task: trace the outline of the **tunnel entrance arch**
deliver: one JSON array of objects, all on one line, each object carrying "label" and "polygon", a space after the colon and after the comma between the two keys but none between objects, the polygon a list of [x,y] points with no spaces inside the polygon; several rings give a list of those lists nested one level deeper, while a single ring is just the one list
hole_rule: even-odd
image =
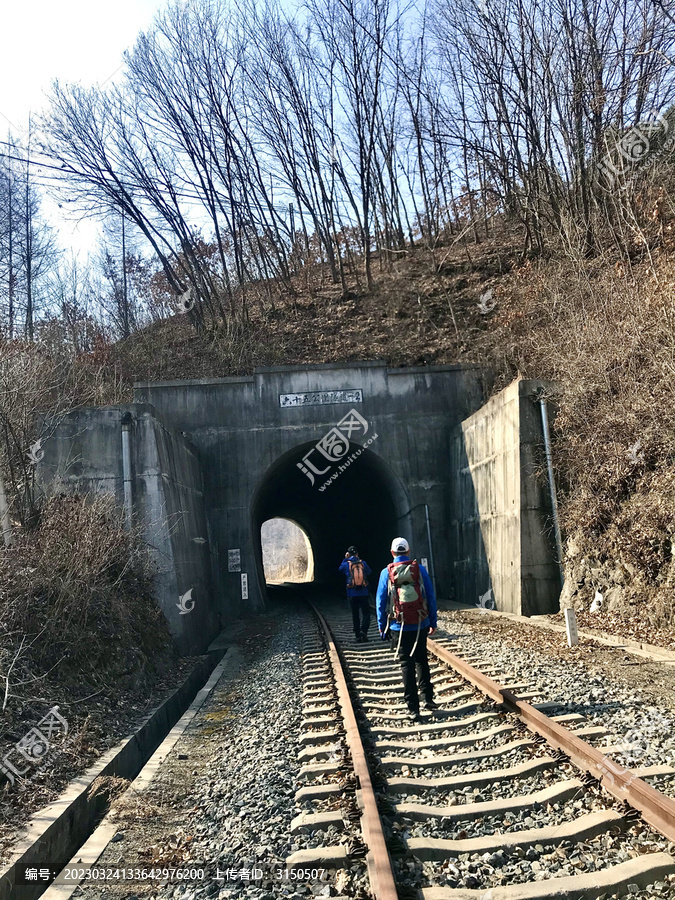
[{"label": "tunnel entrance arch", "polygon": [[344,578],[336,571],[347,549],[352,543],[374,571],[371,583],[377,578],[377,572],[391,560],[389,549],[393,537],[409,533],[409,503],[405,489],[391,468],[373,451],[352,442],[353,448],[363,450],[355,461],[323,492],[311,483],[297,465],[315,443],[309,442],[298,445],[278,458],[265,472],[254,494],[251,507],[251,523],[256,561],[256,575],[261,593],[266,598],[266,589],[260,533],[261,525],[271,518],[285,518],[294,521],[306,534],[311,544],[314,560],[314,584],[332,594],[344,592]]}]

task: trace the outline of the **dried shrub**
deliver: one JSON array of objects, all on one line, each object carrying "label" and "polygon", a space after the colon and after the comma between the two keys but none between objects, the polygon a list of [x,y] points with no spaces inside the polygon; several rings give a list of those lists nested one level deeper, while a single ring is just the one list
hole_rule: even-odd
[{"label": "dried shrub", "polygon": [[[25,528],[32,528],[38,522],[40,501],[35,481],[35,468],[29,454],[33,447],[39,454],[40,446],[65,415],[77,406],[101,402],[104,397],[108,403],[119,402],[122,393],[117,372],[98,351],[76,358],[64,346],[50,347],[16,340],[0,344],[0,465],[12,516]],[[42,418],[43,413],[49,413],[49,425]]]},{"label": "dried shrub", "polygon": [[152,576],[147,553],[136,532],[124,530],[121,515],[111,496],[102,495],[91,498],[61,495],[51,498],[44,506],[38,527],[29,533],[19,533],[14,545],[0,554],[0,709],[6,712],[12,704],[39,696],[41,679],[48,677],[74,693],[143,689],[146,680],[158,674],[173,652],[166,622],[151,594]]},{"label": "dried shrub", "polygon": [[614,265],[611,258],[588,260],[548,260],[531,268],[524,291],[513,285],[499,315],[507,319],[510,308],[525,309],[529,333],[502,332],[504,350],[499,371],[553,379],[559,386],[559,414],[555,423],[555,458],[561,495],[561,519],[565,533],[576,546],[568,561],[566,602],[577,597],[586,607],[597,588],[604,592],[616,586],[618,607],[649,607],[659,625],[673,620],[675,605],[670,587],[672,564],[671,539],[675,531],[675,327],[675,263],[665,250],[648,256],[629,270],[623,264]]}]

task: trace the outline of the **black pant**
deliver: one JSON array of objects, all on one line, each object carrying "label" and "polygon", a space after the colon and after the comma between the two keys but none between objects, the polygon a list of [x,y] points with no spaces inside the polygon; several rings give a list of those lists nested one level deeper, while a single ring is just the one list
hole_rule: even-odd
[{"label": "black pant", "polygon": [[[433,689],[428,659],[427,642],[429,627],[425,627],[420,630],[416,648],[412,657],[411,652],[418,636],[417,629],[403,632],[398,653],[404,684],[404,697],[409,710],[414,713],[419,713],[418,684],[420,692],[426,701],[433,701]],[[399,633],[392,630],[392,643],[397,646],[399,638]]]},{"label": "black pant", "polygon": [[370,605],[370,594],[354,597],[349,598],[352,613],[354,633],[357,638],[362,634],[366,634],[368,630],[371,616]]}]

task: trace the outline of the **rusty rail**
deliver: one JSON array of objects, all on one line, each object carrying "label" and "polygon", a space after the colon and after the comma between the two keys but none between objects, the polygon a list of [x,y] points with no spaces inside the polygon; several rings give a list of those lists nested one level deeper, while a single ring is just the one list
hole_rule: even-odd
[{"label": "rusty rail", "polygon": [[358,780],[357,799],[362,810],[361,829],[367,849],[366,862],[372,894],[375,900],[397,900],[397,892],[393,873],[375,797],[368,765],[350,696],[341,660],[332,631],[324,618],[314,606],[310,603],[326,637],[327,647],[333,671],[342,716],[355,773]]},{"label": "rusty rail", "polygon": [[532,731],[542,736],[550,745],[566,754],[574,765],[598,779],[609,793],[640,812],[644,820],[671,841],[675,841],[675,801],[652,787],[637,776],[632,770],[621,767],[576,735],[506,689],[459,657],[453,654],[431,638],[428,642],[429,649],[440,659],[447,663],[480,691],[508,710],[518,715],[523,723]]}]

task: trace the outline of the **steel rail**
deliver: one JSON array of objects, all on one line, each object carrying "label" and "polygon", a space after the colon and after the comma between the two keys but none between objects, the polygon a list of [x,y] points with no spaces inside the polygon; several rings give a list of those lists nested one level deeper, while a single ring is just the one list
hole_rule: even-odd
[{"label": "steel rail", "polygon": [[508,710],[518,715],[527,728],[540,735],[553,747],[563,752],[575,766],[595,777],[609,793],[640,812],[644,820],[671,841],[675,841],[675,801],[649,785],[632,771],[614,763],[600,751],[505,688],[430,638],[427,645],[433,654],[448,664],[480,691]]},{"label": "steel rail", "polygon": [[341,660],[334,636],[326,620],[314,606],[310,604],[326,637],[327,647],[335,680],[339,704],[355,774],[357,779],[357,800],[362,810],[361,829],[367,849],[366,862],[372,894],[375,900],[399,900],[390,859],[376,801],[369,769]]}]

